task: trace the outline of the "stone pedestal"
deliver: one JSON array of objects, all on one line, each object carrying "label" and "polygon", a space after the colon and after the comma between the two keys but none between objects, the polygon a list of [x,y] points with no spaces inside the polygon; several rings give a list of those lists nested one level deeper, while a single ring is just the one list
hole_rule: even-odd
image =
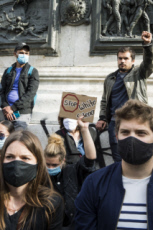
[{"label": "stone pedestal", "polygon": [[[40,124],[40,120],[45,119],[50,134],[54,132],[59,128],[57,120],[61,99],[62,91],[68,91],[80,94],[95,96],[98,98],[94,122],[98,120],[101,96],[102,96],[104,79],[111,72],[117,70],[117,60],[116,55],[91,56],[89,55],[90,47],[90,33],[91,27],[89,26],[84,25],[77,27],[72,27],[68,26],[62,27],[59,36],[59,51],[60,49],[59,57],[47,57],[40,55],[35,55],[30,57],[30,64],[39,70],[40,78],[40,82],[37,99],[29,129],[39,137],[44,148],[47,142],[47,138]],[[12,53],[12,56],[7,57],[7,56],[0,57],[0,75],[2,75],[4,70],[12,64],[15,60]],[[153,77],[148,78],[148,90],[149,104],[153,106]],[[142,55],[136,55],[136,65],[142,61]]]}]

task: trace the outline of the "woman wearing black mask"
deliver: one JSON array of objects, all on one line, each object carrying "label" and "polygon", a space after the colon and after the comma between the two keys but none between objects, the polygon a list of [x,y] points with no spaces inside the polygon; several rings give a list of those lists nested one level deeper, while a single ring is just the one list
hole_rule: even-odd
[{"label": "woman wearing black mask", "polygon": [[[47,172],[45,163],[43,155],[43,151],[40,143],[37,137],[33,134],[27,131],[19,131],[15,132],[8,137],[3,147],[1,155],[0,178],[1,178],[0,183],[0,230],[18,230],[20,229],[25,230],[60,230],[62,225],[63,204],[60,196],[54,191]],[[48,183],[50,183],[50,189],[47,188]]]}]

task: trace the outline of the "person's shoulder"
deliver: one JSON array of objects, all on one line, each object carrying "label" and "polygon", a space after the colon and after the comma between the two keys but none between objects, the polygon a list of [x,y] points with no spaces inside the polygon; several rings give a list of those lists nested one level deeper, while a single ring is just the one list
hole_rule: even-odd
[{"label": "person's shoulder", "polygon": [[62,133],[61,129],[60,129],[56,131],[56,134],[61,135]]},{"label": "person's shoulder", "polygon": [[[29,71],[30,70],[31,74],[32,76],[32,74],[36,74],[37,73],[38,75],[38,71],[35,67],[28,63],[26,63],[25,68]],[[30,69],[31,68],[31,71]]]},{"label": "person's shoulder", "polygon": [[79,161],[76,163],[70,164],[66,164],[62,169],[61,176],[62,174],[63,180],[63,181],[67,181],[71,178],[74,179],[72,178],[76,177],[77,173],[76,171],[77,165],[80,160],[79,158]]},{"label": "person's shoulder", "polygon": [[120,167],[120,163],[114,163],[110,165],[100,169],[94,172],[88,176],[86,180],[90,180],[94,182],[93,183],[95,186],[101,182],[102,181],[106,181],[107,179],[109,180],[113,174],[114,171],[119,167]]},{"label": "person's shoulder", "polygon": [[[119,163],[115,163],[111,165],[104,168],[100,169],[95,172],[94,172],[87,177],[84,182],[80,193],[80,196],[84,196],[83,194],[89,193],[88,194],[88,199],[92,199],[97,206],[99,202],[99,197],[104,197],[107,192],[109,187],[114,185],[114,181],[117,181],[121,172],[121,164]],[[116,187],[116,184],[115,185]],[[79,198],[79,195],[78,196]]]},{"label": "person's shoulder", "polygon": [[134,65],[130,71],[129,72],[128,74],[127,72],[127,76],[126,74],[125,79],[131,77],[132,77],[139,73],[140,67],[140,65]]},{"label": "person's shoulder", "polygon": [[53,213],[55,213],[58,209],[62,208],[63,210],[63,206],[64,204],[62,196],[58,193],[56,192],[53,193],[53,194],[48,197],[46,201],[48,203],[45,203],[43,207],[39,208],[40,213],[42,210],[43,212],[45,211],[49,212],[47,211],[50,209],[49,213],[51,211]]},{"label": "person's shoulder", "polygon": [[105,81],[109,80],[110,78],[115,77],[118,71],[117,69],[115,72],[111,72],[111,73],[107,75]]},{"label": "person's shoulder", "polygon": [[57,193],[54,193],[50,198],[50,199],[52,203],[53,207],[55,210],[61,206],[63,206],[63,199],[61,195]]},{"label": "person's shoulder", "polygon": [[66,133],[65,129],[63,128],[64,129],[60,129],[56,131],[56,134],[61,135],[59,136],[65,137]]},{"label": "person's shoulder", "polygon": [[7,73],[9,71],[10,72],[16,68],[16,63],[13,63],[13,64],[6,68],[4,72],[5,73]]}]

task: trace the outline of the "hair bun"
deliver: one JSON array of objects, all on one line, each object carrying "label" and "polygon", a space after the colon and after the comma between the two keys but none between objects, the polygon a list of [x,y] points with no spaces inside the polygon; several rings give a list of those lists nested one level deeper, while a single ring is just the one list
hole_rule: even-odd
[{"label": "hair bun", "polygon": [[53,144],[64,145],[64,141],[62,137],[61,136],[56,134],[52,134],[48,139],[48,144]]}]

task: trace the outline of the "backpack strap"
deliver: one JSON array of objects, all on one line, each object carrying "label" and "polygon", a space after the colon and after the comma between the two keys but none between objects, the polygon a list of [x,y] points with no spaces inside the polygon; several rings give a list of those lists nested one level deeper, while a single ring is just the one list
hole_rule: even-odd
[{"label": "backpack strap", "polygon": [[13,67],[12,66],[8,68],[6,74],[9,74],[11,71]]},{"label": "backpack strap", "polygon": [[32,66],[31,65],[28,71],[28,75],[32,75],[32,72],[34,67]]},{"label": "backpack strap", "polygon": [[[32,75],[32,72],[34,67],[32,66],[31,65],[28,71],[28,75]],[[12,66],[8,68],[6,73],[8,73],[6,74],[10,73],[13,67]]]},{"label": "backpack strap", "polygon": [[[31,66],[30,67],[28,71],[28,75],[30,75],[31,77],[32,73],[32,72],[34,68],[35,67]],[[35,105],[37,97],[37,93],[34,97],[34,105]]]}]

